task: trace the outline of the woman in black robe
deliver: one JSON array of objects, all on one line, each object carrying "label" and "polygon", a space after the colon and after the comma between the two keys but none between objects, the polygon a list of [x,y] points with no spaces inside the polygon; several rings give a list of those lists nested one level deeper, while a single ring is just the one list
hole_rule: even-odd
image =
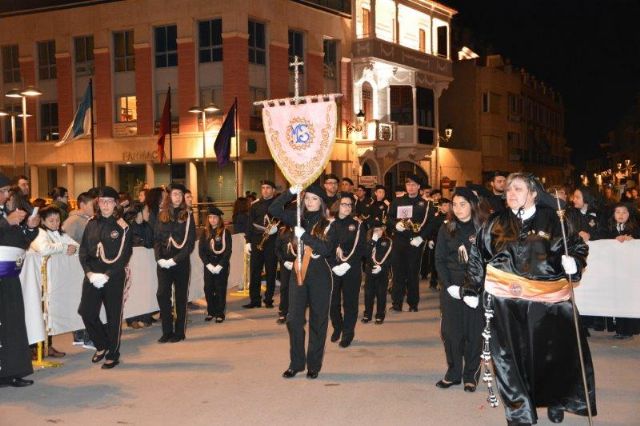
[{"label": "woman in black robe", "polygon": [[[507,184],[507,209],[492,216],[479,232],[469,258],[469,264],[462,293],[464,302],[472,306],[478,303],[478,297],[483,290],[484,308],[494,310],[494,316],[490,323],[490,348],[494,363],[498,389],[505,407],[507,423],[524,425],[537,423],[537,407],[548,406],[548,418],[555,423],[561,422],[565,411],[587,416],[587,408],[583,385],[570,297],[571,291],[567,277],[570,273],[573,282],[578,282],[586,262],[589,247],[574,233],[567,234],[568,256],[564,255],[563,238],[559,218],[549,199],[536,178],[529,174],[515,173],[509,176]],[[579,327],[592,414],[596,415],[594,373],[588,344],[583,329]]]}]

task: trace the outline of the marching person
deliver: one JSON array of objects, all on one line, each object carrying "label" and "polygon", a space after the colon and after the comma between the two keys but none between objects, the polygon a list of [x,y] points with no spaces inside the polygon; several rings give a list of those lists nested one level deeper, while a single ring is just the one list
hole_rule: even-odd
[{"label": "marching person", "polygon": [[434,214],[431,210],[431,204],[427,203],[419,194],[422,181],[419,176],[412,174],[407,177],[405,182],[406,194],[394,200],[389,209],[389,225],[394,227],[392,259],[393,284],[392,295],[392,310],[401,312],[405,294],[410,312],[417,312],[419,300],[419,278],[421,259],[428,230],[426,226],[429,216]]},{"label": "marching person", "polygon": [[574,206],[567,208],[567,217],[577,229],[576,230],[585,242],[596,240],[600,238],[603,231],[602,228],[603,223],[596,205],[595,199],[589,189],[584,187],[578,187],[573,193],[572,201]]},{"label": "marching person", "polygon": [[27,211],[20,209],[6,210],[6,203],[9,196],[10,179],[0,172],[0,367],[0,387],[23,387],[32,385],[34,381],[23,378],[33,373],[32,363],[25,321],[25,314],[21,283],[19,276],[26,250],[38,234],[39,216],[27,216]]},{"label": "marching person", "polygon": [[382,324],[385,318],[388,284],[391,265],[391,254],[393,246],[392,239],[387,235],[385,223],[380,220],[380,218],[377,218],[371,223],[370,238],[368,239],[365,272],[366,276],[365,281],[365,305],[363,317],[361,321],[366,324],[371,321],[373,312],[374,302],[376,302],[375,324]]},{"label": "marching person", "polygon": [[279,314],[277,324],[285,324],[289,309],[289,284],[293,267],[293,263],[296,258],[293,248],[293,228],[285,224],[280,229],[277,237],[275,250],[280,264],[280,293]]},{"label": "marching person", "polygon": [[[289,226],[294,228],[295,237],[293,251],[302,250],[302,269],[294,262],[294,272],[290,273],[289,290],[289,310],[287,318],[287,324],[290,340],[290,363],[288,368],[283,374],[283,378],[290,378],[307,368],[307,378],[316,379],[322,367],[328,323],[329,310],[332,287],[332,272],[327,260],[335,256],[336,242],[335,232],[326,216],[325,191],[317,185],[312,185],[305,191],[303,215],[300,228],[297,225],[296,212],[289,209],[285,210],[286,203],[301,189],[294,187],[280,195],[270,206],[269,212]],[[307,305],[309,309],[309,338],[307,350],[305,352],[305,327]],[[302,248],[297,247],[298,238],[302,240]]]},{"label": "marching person", "polygon": [[334,331],[331,336],[332,343],[340,340],[339,345],[344,348],[348,347],[353,340],[357,321],[359,296],[361,284],[361,259],[365,250],[366,227],[363,223],[353,218],[354,195],[347,193],[340,193],[339,203],[331,208],[332,215],[335,219],[332,225],[337,238],[337,244],[335,257],[331,262],[333,274],[333,289],[331,301],[330,316]]},{"label": "marching person", "polygon": [[[122,217],[122,208],[116,205],[119,198],[117,191],[110,187],[104,187],[99,190],[98,205],[99,209],[95,217],[89,221],[84,231],[79,251],[79,259],[85,273],[80,304],[78,310],[86,329],[97,350],[90,361],[97,363],[106,358],[101,369],[111,369],[119,364],[119,354],[124,292],[126,276],[125,269],[132,254],[132,240],[128,225]],[[103,305],[106,313],[107,322],[106,327],[100,319],[100,312]]]},{"label": "marching person", "polygon": [[242,307],[248,309],[262,307],[261,292],[262,271],[264,267],[266,275],[266,289],[263,300],[266,308],[273,308],[273,297],[275,290],[277,259],[275,252],[275,241],[279,223],[269,214],[268,210],[274,199],[275,185],[271,180],[262,180],[261,185],[261,198],[252,204],[249,211],[250,219],[248,228],[245,236],[246,242],[245,250],[250,254],[250,286],[249,291],[250,301]]},{"label": "marching person", "polygon": [[209,206],[208,211],[207,224],[199,242],[199,255],[204,265],[204,289],[207,306],[207,315],[204,321],[210,321],[215,318],[215,323],[222,323],[225,319],[225,315],[227,291],[227,285],[230,268],[230,261],[232,250],[232,240],[231,233],[226,229],[222,218],[223,212],[215,206]]},{"label": "marching person", "polygon": [[452,199],[453,214],[448,214],[447,219],[439,229],[435,252],[435,265],[441,285],[440,297],[441,321],[441,333],[448,367],[443,379],[435,383],[438,388],[446,388],[464,382],[464,391],[475,392],[478,381],[482,340],[481,334],[485,324],[482,307],[469,307],[462,301],[460,290],[464,280],[470,249],[475,240],[477,231],[481,225],[481,216],[478,210],[478,197],[467,187],[460,187],[455,189]]},{"label": "marching person", "polygon": [[[172,183],[169,188],[169,196],[162,202],[154,235],[154,251],[157,264],[158,285],[157,296],[162,322],[162,335],[158,341],[160,343],[170,342],[175,343],[185,339],[186,319],[186,313],[190,272],[190,255],[195,245],[195,226],[191,211],[187,207],[184,200],[185,187],[181,184]],[[175,304],[176,318],[174,323],[171,306],[172,288],[175,292]]]},{"label": "marching person", "polygon": [[374,196],[372,201],[369,206],[368,219],[371,225],[377,222],[383,223],[386,225],[387,221],[387,217],[390,203],[386,196],[386,188],[382,185],[376,185],[374,191]]},{"label": "marching person", "polygon": [[347,177],[343,177],[340,182],[340,192],[343,193],[348,193],[353,194],[354,192],[354,181]]},{"label": "marching person", "polygon": [[324,178],[323,185],[325,192],[325,200],[326,208],[329,210],[338,199],[338,185],[339,179],[337,175],[333,174],[327,174]]},{"label": "marching person", "polygon": [[435,247],[437,243],[438,233],[441,226],[447,218],[451,207],[451,201],[445,198],[440,198],[437,203],[433,202],[431,208],[435,211],[432,217],[426,225],[428,229],[427,234],[427,243],[422,258],[421,273],[422,277],[426,279],[429,274],[429,288],[433,290],[437,289],[438,281],[438,276],[435,261]]},{"label": "marching person", "polygon": [[358,185],[355,194],[355,203],[354,208],[355,216],[365,223],[368,226],[366,223],[368,221],[370,212],[370,208],[372,201],[367,195],[367,189],[362,185]]},{"label": "marching person", "polygon": [[[570,284],[566,277],[571,276],[573,282],[579,281],[586,262],[589,247],[574,233],[567,233],[568,256],[564,255],[562,227],[557,212],[551,207],[557,201],[544,191],[538,180],[530,174],[514,173],[508,177],[506,184],[507,209],[491,216],[479,232],[469,254],[469,261],[462,296],[463,302],[475,309],[483,289],[484,309],[495,311],[490,322],[489,346],[497,378],[496,384],[504,404],[507,424],[536,424],[537,418],[536,407],[548,407],[548,418],[555,423],[562,422],[565,410],[584,416],[587,412],[573,317]],[[580,336],[592,413],[596,415],[594,372],[587,340],[583,328],[579,326]]]}]

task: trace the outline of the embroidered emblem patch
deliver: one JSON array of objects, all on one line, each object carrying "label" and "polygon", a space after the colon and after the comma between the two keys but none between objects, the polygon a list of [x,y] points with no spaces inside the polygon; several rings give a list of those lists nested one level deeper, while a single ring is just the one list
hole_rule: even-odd
[{"label": "embroidered emblem patch", "polygon": [[423,207],[425,205],[424,201],[419,201],[418,204],[419,206]]},{"label": "embroidered emblem patch", "polygon": [[513,296],[520,297],[522,294],[522,288],[520,284],[516,283],[511,283],[509,286],[509,291]]},{"label": "embroidered emblem patch", "polygon": [[112,232],[111,230],[110,237],[113,239],[117,239],[119,236],[120,235],[118,231],[114,230]]},{"label": "embroidered emblem patch", "polygon": [[385,241],[383,241],[380,243],[382,247],[385,247],[389,244]]},{"label": "embroidered emblem patch", "polygon": [[220,236],[216,236],[215,239],[216,243],[217,242],[221,241],[221,237]]},{"label": "embroidered emblem patch", "polygon": [[354,224],[350,224],[348,228],[351,232],[355,231],[356,227]]}]

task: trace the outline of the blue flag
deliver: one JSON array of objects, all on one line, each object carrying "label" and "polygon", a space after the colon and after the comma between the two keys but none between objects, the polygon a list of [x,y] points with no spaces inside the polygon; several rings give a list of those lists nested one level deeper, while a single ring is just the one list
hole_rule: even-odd
[{"label": "blue flag", "polygon": [[222,167],[230,161],[231,145],[231,138],[236,136],[235,131],[235,119],[237,107],[237,100],[236,100],[226,116],[214,143],[214,149],[219,167]]},{"label": "blue flag", "polygon": [[71,141],[91,134],[92,104],[91,106],[92,99],[91,84],[89,84],[74,116],[74,118],[68,129],[61,140],[54,145],[57,147],[61,146]]}]

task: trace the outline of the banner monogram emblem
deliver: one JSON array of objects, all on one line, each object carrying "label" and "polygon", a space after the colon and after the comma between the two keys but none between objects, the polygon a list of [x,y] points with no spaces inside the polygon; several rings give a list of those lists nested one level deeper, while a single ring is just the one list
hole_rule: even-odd
[{"label": "banner monogram emblem", "polygon": [[287,129],[287,141],[290,147],[296,150],[303,150],[308,148],[310,143],[314,138],[314,127],[312,123],[304,118],[300,117],[294,117],[290,122],[290,124]]}]

